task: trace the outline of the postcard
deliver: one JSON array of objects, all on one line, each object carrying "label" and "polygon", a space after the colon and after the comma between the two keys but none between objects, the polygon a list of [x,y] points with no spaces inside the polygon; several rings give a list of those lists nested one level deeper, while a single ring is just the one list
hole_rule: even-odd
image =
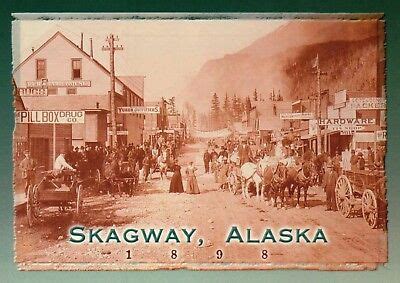
[{"label": "postcard", "polygon": [[15,262],[21,270],[146,270],[169,269],[216,270],[309,269],[330,270],[372,270],[388,261],[385,160],[387,128],[385,82],[384,21],[380,15],[347,16],[329,15],[273,16],[265,14],[144,14],[115,18],[54,14],[16,14],[12,27],[15,128],[13,133]]}]

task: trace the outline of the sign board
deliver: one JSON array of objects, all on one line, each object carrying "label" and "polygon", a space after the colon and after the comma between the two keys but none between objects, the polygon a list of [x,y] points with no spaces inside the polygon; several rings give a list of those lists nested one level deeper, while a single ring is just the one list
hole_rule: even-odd
[{"label": "sign board", "polygon": [[309,120],[309,135],[316,135],[317,133],[317,129],[318,125],[317,120]]},{"label": "sign board", "polygon": [[382,97],[368,97],[366,98],[350,98],[349,104],[352,109],[360,110],[381,109],[386,109],[386,99]]},{"label": "sign board", "polygon": [[160,114],[160,106],[129,106],[125,107],[118,107],[117,112],[120,114]]},{"label": "sign board", "polygon": [[91,81],[89,80],[80,80],[60,81],[54,81],[43,80],[39,81],[27,81],[25,85],[29,88],[39,88],[58,87],[90,87],[91,85]]},{"label": "sign board", "polygon": [[[128,131],[126,130],[118,130],[117,133],[117,135],[128,135]],[[108,135],[112,135],[112,131],[108,131]]]},{"label": "sign board", "polygon": [[327,126],[328,130],[335,131],[342,131],[349,132],[349,131],[353,132],[362,130],[366,127],[360,125],[348,124],[342,124],[340,125],[329,125]]},{"label": "sign board", "polygon": [[48,95],[47,88],[18,88],[18,92],[20,96],[46,96]]},{"label": "sign board", "polygon": [[341,105],[343,105],[342,108],[346,102],[347,98],[347,91],[345,90],[341,90],[343,91],[340,91],[336,93],[335,92],[334,100],[334,104],[338,106]]},{"label": "sign board", "polygon": [[370,125],[375,124],[375,119],[373,118],[334,118],[332,119],[319,119],[319,125],[328,125],[326,126],[333,125],[341,125],[345,124],[354,125]]},{"label": "sign board", "polygon": [[353,135],[357,132],[355,131],[353,131],[349,130],[351,131],[340,131],[340,135]]},{"label": "sign board", "polygon": [[378,130],[380,131],[376,131],[376,141],[386,141],[387,139],[387,131],[385,130]]},{"label": "sign board", "polygon": [[35,110],[33,111],[16,111],[15,116],[15,122],[18,123],[41,124],[79,124],[84,123],[85,119],[85,111],[63,110]]},{"label": "sign board", "polygon": [[280,115],[280,119],[291,120],[306,120],[313,119],[314,116],[313,113],[307,112],[303,112],[305,113],[281,113]]}]

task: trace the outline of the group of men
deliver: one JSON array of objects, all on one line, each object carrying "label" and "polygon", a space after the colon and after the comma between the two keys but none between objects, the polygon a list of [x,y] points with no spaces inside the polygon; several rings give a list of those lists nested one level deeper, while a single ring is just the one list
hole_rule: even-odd
[{"label": "group of men", "polygon": [[[78,147],[73,147],[68,150],[61,150],[54,161],[53,168],[53,172],[58,175],[67,170],[74,171],[79,171],[80,176],[84,178],[93,175],[98,172],[104,176],[111,171],[109,178],[119,174],[123,163],[128,163],[131,169],[136,171],[143,170],[144,181],[148,181],[149,176],[155,168],[161,164],[166,166],[175,160],[177,152],[177,148],[174,142],[167,142],[161,139],[158,143],[152,145],[146,142],[136,146],[132,144],[119,146],[114,148],[98,145],[92,146],[90,145]],[[28,150],[24,150],[24,158],[19,165],[24,183],[25,196],[27,193],[28,187],[34,184],[37,167],[37,163]]]},{"label": "group of men", "polygon": [[[375,152],[369,146],[364,153],[362,151],[348,150],[341,153],[337,150],[334,156],[330,156],[326,153],[317,155],[310,150],[308,150],[301,156],[289,146],[283,148],[283,158],[290,156],[298,160],[308,160],[314,163],[316,169],[319,174],[319,179],[318,183],[324,190],[326,194],[326,210],[336,210],[335,189],[338,178],[343,170],[366,170],[383,169],[384,161],[384,146],[379,146]],[[247,162],[251,162],[255,163],[265,155],[275,155],[276,146],[272,143],[267,145],[251,148],[248,140],[227,139],[219,149],[218,153],[216,143],[212,140],[208,142],[208,147],[203,154],[204,168],[206,174],[210,172],[214,174],[216,182],[220,183],[224,186],[230,171],[234,171],[237,175],[240,174],[240,166]]]}]

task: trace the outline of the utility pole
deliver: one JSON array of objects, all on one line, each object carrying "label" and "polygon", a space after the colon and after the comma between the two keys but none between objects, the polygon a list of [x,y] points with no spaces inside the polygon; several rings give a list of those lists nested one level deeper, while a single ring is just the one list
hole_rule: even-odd
[{"label": "utility pole", "polygon": [[113,34],[109,34],[111,35],[107,36],[106,41],[108,44],[107,46],[103,46],[102,49],[104,51],[109,51],[110,53],[110,82],[111,86],[110,97],[110,107],[111,123],[112,131],[111,142],[111,146],[113,147],[117,146],[117,133],[116,120],[115,97],[115,81],[114,58],[114,54],[115,50],[123,50],[123,47],[120,45],[114,45],[115,41],[119,41],[119,39],[117,35],[116,38]]},{"label": "utility pole", "polygon": [[[320,81],[321,75],[327,75],[327,73],[321,71],[319,63],[319,57],[317,53],[316,60],[314,66],[316,68],[317,82],[317,91],[316,104],[317,134],[317,154],[321,154],[323,152],[322,148],[321,129],[320,125],[319,124],[321,117],[321,88]],[[324,142],[327,143],[326,139]]]}]

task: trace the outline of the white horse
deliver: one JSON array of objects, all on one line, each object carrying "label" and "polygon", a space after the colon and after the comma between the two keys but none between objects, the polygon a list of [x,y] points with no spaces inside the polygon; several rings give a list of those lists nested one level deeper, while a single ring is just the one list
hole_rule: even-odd
[{"label": "white horse", "polygon": [[262,186],[262,178],[257,172],[257,165],[253,163],[249,162],[247,162],[241,166],[242,186],[242,192],[243,198],[250,198],[249,193],[249,186],[253,181],[256,187],[256,196],[258,200],[260,200]]}]

